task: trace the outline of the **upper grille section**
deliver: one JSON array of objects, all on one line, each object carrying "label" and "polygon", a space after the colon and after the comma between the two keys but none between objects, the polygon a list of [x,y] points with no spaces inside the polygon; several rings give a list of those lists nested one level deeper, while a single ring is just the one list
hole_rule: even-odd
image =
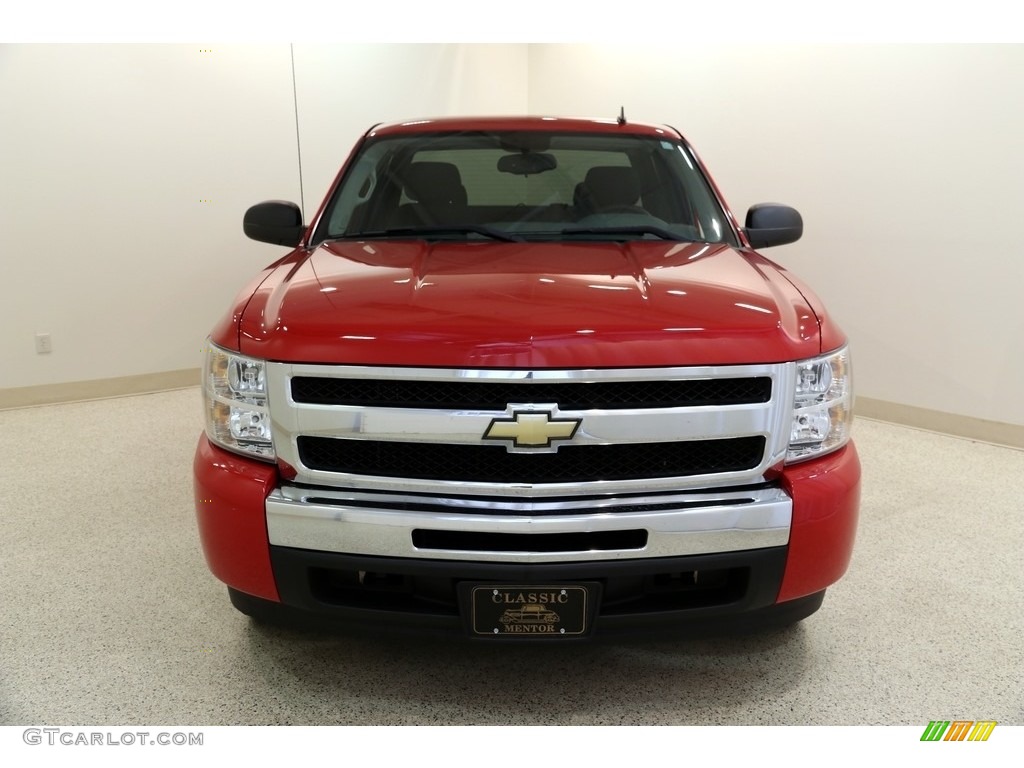
[{"label": "upper grille section", "polygon": [[509,403],[557,403],[561,411],[602,409],[606,410],[667,408],[766,403],[771,399],[772,379],[768,376],[668,381],[636,381],[548,383],[436,381],[307,377],[302,376],[291,379],[292,399],[298,403],[371,407],[503,411]]}]

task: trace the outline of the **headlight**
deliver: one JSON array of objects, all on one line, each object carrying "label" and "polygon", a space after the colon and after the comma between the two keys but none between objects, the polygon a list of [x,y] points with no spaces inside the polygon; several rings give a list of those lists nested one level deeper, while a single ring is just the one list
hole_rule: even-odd
[{"label": "headlight", "polygon": [[243,356],[208,344],[203,369],[203,391],[206,419],[206,433],[210,440],[228,450],[273,461],[276,457],[273,448],[270,417],[267,400],[265,361]]},{"label": "headlight", "polygon": [[837,449],[848,442],[853,418],[853,398],[852,375],[848,350],[844,348],[831,354],[797,363],[792,425],[787,460],[793,462],[819,456]]}]

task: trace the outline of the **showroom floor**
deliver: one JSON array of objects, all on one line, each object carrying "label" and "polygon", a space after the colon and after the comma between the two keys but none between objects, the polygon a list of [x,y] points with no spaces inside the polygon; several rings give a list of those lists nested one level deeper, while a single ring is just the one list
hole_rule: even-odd
[{"label": "showroom floor", "polygon": [[791,629],[715,640],[660,639],[554,647],[473,645],[412,639],[338,636],[257,627],[235,611],[202,560],[192,509],[190,457],[202,425],[196,388],[158,394],[0,412],[0,595],[0,724],[410,724],[878,724],[923,726],[931,720],[982,719],[1024,726],[1024,452],[863,420],[854,427],[865,471],[860,529],[851,569],[815,615]]}]

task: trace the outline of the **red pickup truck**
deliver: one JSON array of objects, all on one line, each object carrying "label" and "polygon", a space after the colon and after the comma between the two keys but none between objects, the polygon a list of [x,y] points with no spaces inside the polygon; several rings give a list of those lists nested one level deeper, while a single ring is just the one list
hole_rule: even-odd
[{"label": "red pickup truck", "polygon": [[754,250],[795,241],[802,234],[802,217],[787,205],[756,204],[740,228],[690,145],[674,128],[627,121],[538,118],[436,118],[376,126],[363,135],[309,224],[294,203],[271,201],[252,206],[242,222],[249,238],[290,248],[249,283],[211,334],[202,372],[206,422],[194,459],[196,513],[205,557],[237,609],[259,620],[323,619],[332,624],[406,627],[501,639],[519,626],[500,618],[534,604],[556,617],[529,641],[662,628],[686,633],[789,624],[813,613],[849,563],[856,529],[861,467],[850,437],[853,393],[847,340],[806,285]]}]

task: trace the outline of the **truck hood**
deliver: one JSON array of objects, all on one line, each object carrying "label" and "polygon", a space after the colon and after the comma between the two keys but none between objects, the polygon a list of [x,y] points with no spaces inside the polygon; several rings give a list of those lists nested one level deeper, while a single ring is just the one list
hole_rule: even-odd
[{"label": "truck hood", "polygon": [[338,241],[281,262],[256,290],[239,320],[239,350],[256,357],[291,362],[482,368],[585,368],[714,365],[777,362],[814,356],[820,352],[818,319],[805,298],[776,265],[756,254],[717,244],[639,241],[622,243],[484,243],[480,242]]}]

